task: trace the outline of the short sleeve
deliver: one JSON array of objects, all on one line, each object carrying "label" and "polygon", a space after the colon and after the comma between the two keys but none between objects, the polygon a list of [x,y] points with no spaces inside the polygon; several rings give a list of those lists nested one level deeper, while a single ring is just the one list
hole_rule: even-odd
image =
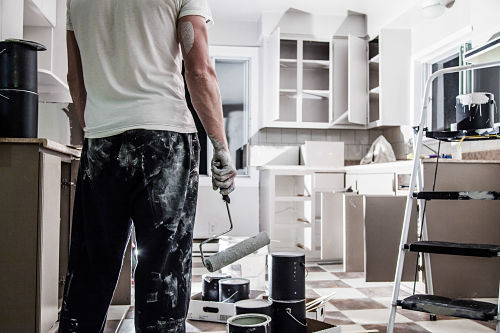
[{"label": "short sleeve", "polygon": [[207,0],[181,0],[181,6],[178,18],[180,19],[185,16],[191,15],[195,15],[204,17],[206,22],[212,24],[213,22],[212,14]]},{"label": "short sleeve", "polygon": [[70,10],[70,6],[71,0],[67,0],[66,18],[66,30],[74,31],[73,30],[73,26],[71,21]]}]

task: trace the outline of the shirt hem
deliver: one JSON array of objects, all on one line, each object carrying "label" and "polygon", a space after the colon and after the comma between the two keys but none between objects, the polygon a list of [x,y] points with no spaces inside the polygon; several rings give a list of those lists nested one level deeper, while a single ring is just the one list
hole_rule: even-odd
[{"label": "shirt hem", "polygon": [[100,138],[112,136],[120,134],[128,130],[140,129],[151,130],[160,130],[169,131],[187,134],[197,133],[196,128],[179,126],[171,125],[149,124],[138,124],[140,125],[128,126],[98,131],[92,130],[89,131],[85,130],[85,138]]}]

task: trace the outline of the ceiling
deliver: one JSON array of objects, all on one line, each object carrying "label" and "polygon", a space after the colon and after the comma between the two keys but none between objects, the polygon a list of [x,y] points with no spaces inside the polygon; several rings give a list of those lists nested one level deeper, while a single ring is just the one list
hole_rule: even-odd
[{"label": "ceiling", "polygon": [[351,10],[373,16],[377,16],[380,19],[392,20],[397,16],[394,14],[400,14],[410,7],[415,4],[419,0],[209,0],[215,20],[244,21],[250,21],[254,22],[259,20],[263,12],[283,12],[290,8],[294,8],[314,14],[331,15],[346,15],[347,10]]}]

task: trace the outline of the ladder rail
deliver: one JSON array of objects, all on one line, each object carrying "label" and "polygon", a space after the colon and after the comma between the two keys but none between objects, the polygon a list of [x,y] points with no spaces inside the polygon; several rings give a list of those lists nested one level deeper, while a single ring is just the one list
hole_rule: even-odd
[{"label": "ladder rail", "polygon": [[[415,135],[414,146],[414,155],[413,166],[408,195],[405,209],[405,213],[399,249],[398,259],[396,268],[390,315],[386,333],[393,333],[400,287],[401,283],[405,254],[404,245],[407,241],[413,205],[413,193],[417,184],[417,177],[421,176],[419,169],[420,158],[424,128],[426,127],[428,110],[427,106],[429,99],[432,82],[438,77],[447,74],[469,70],[493,67],[500,67],[500,61],[465,65],[446,68],[439,70],[430,75],[426,82],[422,104],[417,134]],[[499,333],[499,324],[497,324],[497,333]]]}]

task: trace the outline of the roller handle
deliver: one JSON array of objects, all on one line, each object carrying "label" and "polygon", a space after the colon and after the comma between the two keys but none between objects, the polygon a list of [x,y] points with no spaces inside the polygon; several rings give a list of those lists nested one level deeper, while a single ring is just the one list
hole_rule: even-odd
[{"label": "roller handle", "polygon": [[[224,201],[228,204],[230,204],[230,199],[228,195],[227,194],[222,196],[223,201]],[[222,169],[222,166],[220,162],[218,162],[220,161],[216,162],[216,166],[218,169]]]}]

